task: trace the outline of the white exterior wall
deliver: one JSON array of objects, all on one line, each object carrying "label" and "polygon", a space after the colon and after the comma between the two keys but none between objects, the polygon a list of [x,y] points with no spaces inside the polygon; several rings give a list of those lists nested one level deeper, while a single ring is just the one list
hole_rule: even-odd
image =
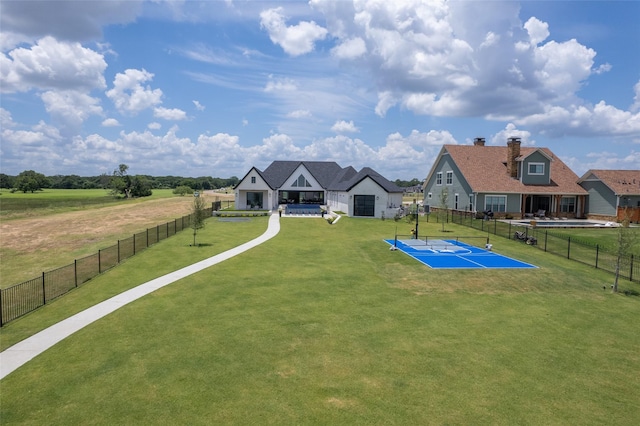
[{"label": "white exterior wall", "polygon": [[[263,209],[274,210],[277,206],[277,193],[270,188],[254,168],[252,169],[242,181],[238,185],[235,190],[235,209],[247,209],[246,196],[247,192],[263,192]],[[255,178],[255,183],[251,183],[253,178]]]},{"label": "white exterior wall", "polygon": [[402,204],[402,193],[389,193],[374,181],[370,178],[366,178],[355,186],[349,191],[347,215],[353,216],[353,209],[354,205],[353,200],[354,195],[376,195],[375,208],[375,217],[380,218],[383,212],[386,218],[392,218],[397,210]]},{"label": "white exterior wall", "polygon": [[339,211],[343,212],[347,214],[349,207],[349,194],[346,192],[329,191],[327,197],[327,204],[331,211]]}]

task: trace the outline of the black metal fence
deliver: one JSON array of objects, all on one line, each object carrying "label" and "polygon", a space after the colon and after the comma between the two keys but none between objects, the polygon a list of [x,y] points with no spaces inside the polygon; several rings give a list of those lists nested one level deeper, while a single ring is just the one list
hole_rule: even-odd
[{"label": "black metal fence", "polygon": [[[462,211],[448,211],[446,217],[439,218],[436,214],[436,221],[441,220],[466,226],[485,232],[506,238],[519,240],[543,251],[567,258],[615,274],[618,258],[614,248],[600,245],[561,234],[556,231],[538,227],[533,227],[495,219],[485,220],[476,217],[475,213]],[[632,253],[621,256],[619,264],[619,276],[635,282],[640,282],[640,261],[634,258]]]},{"label": "black metal fence", "polygon": [[[96,253],[76,260],[71,264],[50,271],[44,272],[40,276],[10,287],[0,290],[0,327],[42,306],[99,275],[150,246],[191,226],[192,215],[188,215],[135,234],[123,240],[118,240],[116,244],[100,250]],[[207,208],[208,215],[212,216],[212,208]]]}]

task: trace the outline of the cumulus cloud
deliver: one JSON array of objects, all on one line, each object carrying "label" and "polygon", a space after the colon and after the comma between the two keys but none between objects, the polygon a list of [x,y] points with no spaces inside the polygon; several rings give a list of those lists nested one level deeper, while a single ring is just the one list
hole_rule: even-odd
[{"label": "cumulus cloud", "polygon": [[2,2],[2,13],[0,13],[0,26],[3,32],[14,34],[22,41],[27,41],[46,35],[50,35],[58,39],[73,41],[85,41],[102,37],[102,27],[109,24],[133,22],[141,10],[142,0],[111,0],[109,1],[10,1]]},{"label": "cumulus cloud", "polygon": [[192,101],[195,107],[198,111],[203,111],[205,110],[205,106],[200,103],[199,101],[195,100]]},{"label": "cumulus cloud", "polygon": [[159,118],[166,120],[171,120],[176,121],[183,120],[187,119],[186,112],[179,109],[172,109],[161,107],[155,107],[154,110],[154,117]]},{"label": "cumulus cloud", "polygon": [[360,57],[366,53],[366,45],[363,39],[359,37],[355,37],[344,41],[340,44],[332,49],[331,51],[334,56],[340,59],[354,59]]},{"label": "cumulus cloud", "polygon": [[160,129],[162,126],[160,123],[156,122],[152,122],[147,125],[147,126],[149,129],[154,130]]},{"label": "cumulus cloud", "polygon": [[145,109],[161,104],[161,100],[163,93],[161,89],[151,89],[149,86],[143,87],[143,84],[153,79],[154,74],[150,73],[145,70],[128,69],[123,73],[116,74],[113,84],[113,88],[106,92],[107,97],[111,99],[118,110],[122,113],[129,113],[134,115]]},{"label": "cumulus cloud", "polygon": [[102,126],[105,127],[116,127],[120,126],[120,124],[117,119],[113,118],[108,118],[102,121]]},{"label": "cumulus cloud", "polygon": [[353,121],[352,120],[348,122],[347,122],[343,120],[338,120],[331,128],[332,131],[338,133],[354,133],[359,132],[359,129],[355,126]]},{"label": "cumulus cloud", "polygon": [[316,41],[324,39],[329,31],[312,21],[303,21],[296,25],[286,26],[286,18],[281,7],[278,8],[266,10],[260,13],[261,23],[261,27],[266,29],[272,42],[281,46],[286,53],[292,56],[299,56],[313,51]]},{"label": "cumulus cloud", "polygon": [[98,99],[77,91],[70,90],[68,91],[47,91],[42,94],[41,98],[45,105],[46,111],[66,126],[70,127],[72,131],[77,131],[85,120],[92,115],[102,115],[102,109]]},{"label": "cumulus cloud", "polygon": [[0,53],[0,75],[3,83],[1,87],[2,92],[8,93],[32,90],[64,90],[87,91],[106,87],[105,80],[103,74],[107,65],[102,55],[77,43],[69,42],[60,42],[52,37],[48,36],[41,39],[34,45],[28,48],[22,47],[11,50],[8,54]]}]

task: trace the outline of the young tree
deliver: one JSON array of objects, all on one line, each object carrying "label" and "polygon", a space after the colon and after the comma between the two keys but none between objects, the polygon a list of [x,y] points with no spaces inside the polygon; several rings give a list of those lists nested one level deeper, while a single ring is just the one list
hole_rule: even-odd
[{"label": "young tree", "polygon": [[196,246],[196,236],[198,230],[204,228],[205,224],[205,220],[207,217],[207,210],[205,210],[205,203],[204,198],[199,196],[195,196],[191,208],[192,218],[191,223],[191,227],[193,230],[193,246]]},{"label": "young tree", "polygon": [[615,267],[615,272],[614,283],[612,287],[612,292],[616,293],[618,290],[618,283],[621,267],[625,264],[627,259],[630,254],[632,249],[638,241],[639,235],[637,229],[630,227],[630,218],[629,214],[625,212],[625,217],[621,223],[617,230],[616,248]]},{"label": "young tree", "polygon": [[440,194],[439,198],[439,202],[438,219],[442,224],[442,232],[445,232],[445,223],[447,219],[448,213],[448,188],[443,188]]}]

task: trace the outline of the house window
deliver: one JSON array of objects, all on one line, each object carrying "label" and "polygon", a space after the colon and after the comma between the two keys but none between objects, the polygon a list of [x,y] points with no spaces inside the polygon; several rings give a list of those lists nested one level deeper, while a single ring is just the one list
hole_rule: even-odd
[{"label": "house window", "polygon": [[529,163],[528,166],[528,171],[529,175],[544,175],[544,168],[545,164],[543,163]]},{"label": "house window", "polygon": [[446,174],[446,184],[448,185],[452,185],[453,183],[453,172],[451,171],[447,171]]},{"label": "house window", "polygon": [[562,197],[561,202],[561,212],[566,213],[571,213],[575,212],[575,204],[576,200],[575,197]]},{"label": "house window", "polygon": [[436,177],[436,185],[442,185],[442,172],[437,172]]},{"label": "house window", "polygon": [[506,196],[489,195],[485,197],[485,210],[490,210],[494,212],[506,212]]},{"label": "house window", "polygon": [[254,184],[256,183],[256,178],[257,177],[253,176],[251,178],[251,183]]},{"label": "house window", "polygon": [[459,194],[457,193],[455,194],[454,195],[454,209],[457,210],[458,210],[459,196]]},{"label": "house window", "polygon": [[294,187],[312,187],[312,185],[307,181],[305,177],[301,174],[297,179],[297,180],[293,182],[291,186]]},{"label": "house window", "polygon": [[427,196],[427,199],[430,199],[428,200],[432,199],[432,194],[430,191]]}]

